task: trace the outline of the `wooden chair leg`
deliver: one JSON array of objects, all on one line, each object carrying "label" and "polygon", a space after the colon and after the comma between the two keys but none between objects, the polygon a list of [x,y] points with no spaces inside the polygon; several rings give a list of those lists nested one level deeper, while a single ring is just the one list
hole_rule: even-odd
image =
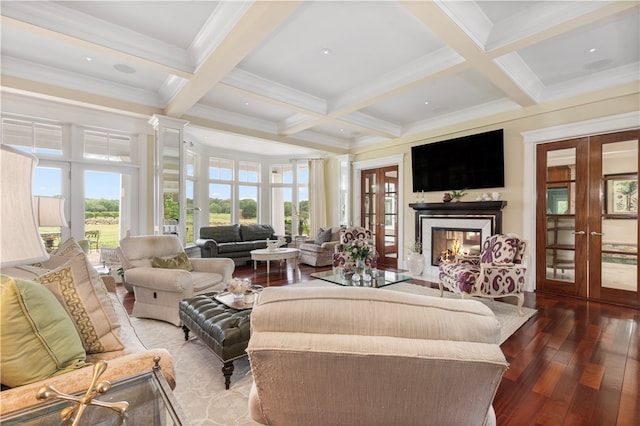
[{"label": "wooden chair leg", "polygon": [[234,370],[233,360],[225,363],[224,364],[222,368],[222,372],[225,378],[225,388],[227,391],[230,387],[230,383],[232,374]]}]

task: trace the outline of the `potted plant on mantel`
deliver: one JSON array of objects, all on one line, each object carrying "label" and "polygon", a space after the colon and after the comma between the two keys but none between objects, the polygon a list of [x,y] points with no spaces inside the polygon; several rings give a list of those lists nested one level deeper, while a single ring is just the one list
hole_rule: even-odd
[{"label": "potted plant on mantel", "polygon": [[467,194],[465,189],[461,189],[463,190],[452,190],[451,193],[452,202],[458,202],[461,198]]}]

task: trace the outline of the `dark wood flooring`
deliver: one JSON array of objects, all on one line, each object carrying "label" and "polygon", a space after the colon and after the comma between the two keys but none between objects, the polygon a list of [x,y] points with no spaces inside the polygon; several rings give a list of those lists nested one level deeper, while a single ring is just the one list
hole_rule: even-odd
[{"label": "dark wood flooring", "polygon": [[[537,313],[501,346],[510,365],[493,400],[499,426],[544,425],[612,425],[627,426],[640,425],[640,310],[569,298],[527,292],[524,305],[536,309]],[[299,270],[272,262],[270,276],[266,276],[266,269],[263,263],[254,272],[252,265],[237,266],[233,276],[252,279],[253,284],[277,286],[308,280],[313,271],[328,269],[300,265]],[[130,312],[133,304],[133,295],[120,288],[119,292],[125,306]],[[415,280],[415,284],[437,288],[437,284]]]}]

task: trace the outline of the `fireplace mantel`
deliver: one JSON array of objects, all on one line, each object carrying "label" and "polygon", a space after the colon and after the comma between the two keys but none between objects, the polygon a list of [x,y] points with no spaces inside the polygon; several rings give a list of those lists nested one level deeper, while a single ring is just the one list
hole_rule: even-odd
[{"label": "fireplace mantel", "polygon": [[507,201],[475,201],[473,202],[464,202],[430,203],[413,203],[408,205],[416,211],[438,211],[440,215],[442,211],[451,211],[456,212],[455,215],[465,211],[472,211],[476,213],[480,210],[493,212],[497,211],[499,212],[507,205]]},{"label": "fireplace mantel", "polygon": [[473,202],[423,203],[413,203],[408,205],[415,210],[415,236],[417,241],[422,241],[422,234],[421,219],[427,217],[451,216],[460,217],[480,217],[484,216],[493,218],[493,233],[500,233],[502,224],[502,211],[507,205],[507,201],[477,201]]}]

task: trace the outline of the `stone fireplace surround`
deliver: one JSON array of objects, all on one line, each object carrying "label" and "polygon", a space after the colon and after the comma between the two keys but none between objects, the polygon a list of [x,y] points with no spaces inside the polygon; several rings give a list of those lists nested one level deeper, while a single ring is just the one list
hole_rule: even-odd
[{"label": "stone fireplace surround", "polygon": [[409,204],[415,211],[415,231],[416,241],[422,242],[422,253],[425,260],[425,268],[422,275],[424,279],[437,282],[438,278],[438,266],[431,265],[432,250],[439,250],[432,248],[432,227],[441,228],[449,228],[457,230],[481,230],[481,245],[488,236],[501,232],[502,224],[502,209],[507,205],[507,201],[479,201],[477,202],[422,203]]}]

